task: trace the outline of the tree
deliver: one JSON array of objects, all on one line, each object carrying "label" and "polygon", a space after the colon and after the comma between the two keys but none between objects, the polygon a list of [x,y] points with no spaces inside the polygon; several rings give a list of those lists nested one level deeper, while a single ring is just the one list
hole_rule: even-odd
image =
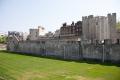
[{"label": "tree", "polygon": [[1,35],[0,38],[0,43],[6,43],[7,37],[8,36],[5,36]]},{"label": "tree", "polygon": [[120,21],[118,21],[116,25],[118,30],[119,28],[120,30]]}]

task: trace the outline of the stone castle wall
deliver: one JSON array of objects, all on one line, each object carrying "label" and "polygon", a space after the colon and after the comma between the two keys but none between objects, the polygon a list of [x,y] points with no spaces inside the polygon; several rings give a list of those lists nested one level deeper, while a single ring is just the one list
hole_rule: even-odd
[{"label": "stone castle wall", "polygon": [[55,40],[51,40],[50,42],[50,40],[45,42],[43,41],[21,41],[16,44],[11,43],[8,45],[9,49],[7,50],[15,52],[20,52],[26,54],[42,55],[45,56],[54,56],[66,59],[76,60],[83,59],[93,59],[103,61],[107,61],[107,60],[115,62],[120,62],[120,45],[115,44],[107,45],[103,45],[87,44],[82,44],[82,43],[77,41],[71,42]]}]

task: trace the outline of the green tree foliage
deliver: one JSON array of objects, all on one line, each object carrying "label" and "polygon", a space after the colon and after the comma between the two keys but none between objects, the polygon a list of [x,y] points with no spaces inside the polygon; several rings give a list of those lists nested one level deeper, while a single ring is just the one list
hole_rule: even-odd
[{"label": "green tree foliage", "polygon": [[117,25],[117,29],[120,29],[120,21],[118,21],[116,27]]},{"label": "green tree foliage", "polygon": [[8,36],[5,36],[1,35],[0,38],[0,43],[6,43],[7,37]]}]

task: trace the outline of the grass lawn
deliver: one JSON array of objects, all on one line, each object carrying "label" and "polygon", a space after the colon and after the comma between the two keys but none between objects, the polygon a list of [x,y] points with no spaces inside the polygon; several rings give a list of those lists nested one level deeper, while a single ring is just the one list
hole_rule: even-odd
[{"label": "grass lawn", "polygon": [[107,65],[97,64],[92,64],[81,61],[82,62],[68,61],[56,60],[54,59],[46,58],[31,56],[15,54],[11,54],[7,52],[3,51],[0,51],[0,80],[120,80],[120,67],[113,65]]}]

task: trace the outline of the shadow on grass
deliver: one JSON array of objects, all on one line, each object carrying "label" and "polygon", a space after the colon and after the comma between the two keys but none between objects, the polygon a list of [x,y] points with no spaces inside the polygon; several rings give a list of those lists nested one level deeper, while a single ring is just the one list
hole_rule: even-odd
[{"label": "shadow on grass", "polygon": [[104,64],[101,60],[91,59],[82,59],[76,60],[64,59],[60,57],[56,56],[48,56],[42,55],[32,54],[28,54],[17,52],[12,52],[5,50],[0,50],[0,54],[1,52],[6,53],[17,54],[21,55],[32,56],[37,57],[50,59],[59,60],[70,62],[84,63],[91,64],[96,64],[108,66],[115,66],[120,67],[120,61],[116,62],[112,61],[105,61]]}]

